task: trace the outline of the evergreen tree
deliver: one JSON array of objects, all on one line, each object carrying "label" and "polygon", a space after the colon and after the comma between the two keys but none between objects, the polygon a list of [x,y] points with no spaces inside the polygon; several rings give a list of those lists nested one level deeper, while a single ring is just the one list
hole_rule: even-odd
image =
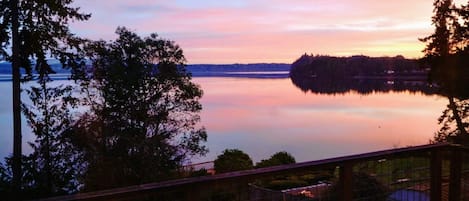
[{"label": "evergreen tree", "polygon": [[421,60],[432,68],[429,76],[430,80],[440,86],[441,93],[446,95],[449,101],[448,108],[444,110],[442,115],[438,120],[443,126],[436,134],[435,141],[450,141],[460,143],[468,143],[469,139],[468,130],[469,124],[464,122],[468,115],[468,105],[466,100],[469,96],[466,88],[468,81],[467,76],[469,75],[468,62],[469,53],[467,50],[467,45],[469,41],[468,27],[469,23],[468,5],[458,8],[453,4],[452,0],[434,0],[434,14],[432,21],[435,27],[435,32],[431,35],[420,40],[428,44],[424,51],[425,57]]},{"label": "evergreen tree", "polygon": [[28,123],[36,137],[35,142],[29,144],[33,149],[33,153],[28,156],[31,169],[25,170],[30,174],[24,182],[27,188],[33,190],[37,196],[50,196],[78,192],[80,185],[80,180],[84,170],[83,164],[82,155],[73,145],[71,141],[71,137],[66,135],[65,131],[69,129],[73,121],[73,115],[71,110],[76,109],[77,105],[77,99],[72,96],[73,91],[72,86],[68,85],[51,86],[52,80],[46,75],[39,77],[38,86],[32,86],[27,91],[32,103],[31,105],[23,104],[23,109]]},{"label": "evergreen tree", "polygon": [[[45,0],[41,1],[29,0],[4,0],[0,2],[0,41],[1,45],[0,56],[12,62],[13,82],[13,110],[14,132],[13,169],[13,185],[16,186],[17,195],[20,196],[20,192],[19,194],[22,173],[21,168],[21,127],[20,68],[24,68],[28,76],[26,77],[31,77],[32,70],[37,71],[40,75],[45,75],[53,72],[46,60],[47,56],[59,59],[64,66],[71,67],[75,67],[84,63],[79,62],[80,57],[77,53],[81,48],[83,40],[71,34],[68,28],[68,24],[70,20],[87,20],[91,15],[79,13],[79,8],[75,8],[70,6],[73,0]],[[12,49],[11,54],[6,50],[11,47]],[[33,65],[31,59],[35,61]]]},{"label": "evergreen tree", "polygon": [[428,43],[424,51],[426,57],[437,56],[446,56],[454,52],[455,50],[454,46],[456,42],[454,36],[455,31],[455,27],[458,23],[455,14],[455,8],[454,4],[452,0],[435,0],[433,4],[434,6],[434,15],[432,18],[432,23],[435,27],[434,33],[424,38],[420,39],[423,42]]}]

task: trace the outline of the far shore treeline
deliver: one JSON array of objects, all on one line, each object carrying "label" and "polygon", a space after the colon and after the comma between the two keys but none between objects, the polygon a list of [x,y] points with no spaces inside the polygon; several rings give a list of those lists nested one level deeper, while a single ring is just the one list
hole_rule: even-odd
[{"label": "far shore treeline", "polygon": [[[260,78],[288,78],[288,73],[290,69],[291,64],[281,63],[252,63],[248,64],[188,64],[184,67],[191,73],[193,77],[237,77]],[[72,70],[63,67],[59,62],[54,60],[50,60],[49,63],[51,67],[55,74],[70,74]],[[5,62],[0,62],[0,75],[11,75],[11,63]],[[0,81],[4,81],[9,79],[1,79],[0,77]],[[264,72],[261,74],[255,74],[258,72]]]},{"label": "far shore treeline", "polygon": [[373,79],[385,77],[394,77],[402,79],[425,80],[429,69],[423,68],[419,65],[417,60],[413,59],[407,59],[402,56],[388,57],[370,57],[361,55],[348,57],[336,57],[330,56],[310,55],[304,54],[292,64],[291,75],[296,76],[324,78],[337,79],[346,79],[350,78],[361,79]]},{"label": "far shore treeline", "polygon": [[[324,94],[341,94],[353,91],[363,94],[368,94],[374,92],[407,91],[415,93],[419,92],[429,95],[434,94],[438,94],[438,89],[435,85],[429,84],[428,79],[429,67],[420,64],[418,60],[414,59],[407,59],[402,56],[388,57],[371,57],[360,55],[346,57],[342,57],[311,55],[304,54],[291,64],[277,63],[230,64],[187,64],[186,69],[191,73],[193,77],[222,77],[245,78],[266,78],[270,79],[283,78],[290,78],[295,86],[305,92]],[[51,67],[58,76],[51,76],[55,79],[68,79],[62,74],[70,74],[70,70],[62,68],[61,64],[57,62],[51,61]],[[0,64],[0,74],[6,75],[11,74],[11,70],[10,63],[4,62]],[[6,81],[11,80],[7,77],[2,77],[0,81]]]},{"label": "far shore treeline", "polygon": [[403,91],[416,92],[420,92],[426,94],[436,94],[438,91],[436,87],[427,82],[429,69],[424,66],[419,64],[418,60],[412,59],[407,59],[402,56],[388,57],[370,57],[361,55],[348,57],[340,57],[313,55],[304,54],[292,64],[290,74],[293,84],[305,92],[324,94],[341,94],[353,91],[362,94],[367,94],[375,92]]}]

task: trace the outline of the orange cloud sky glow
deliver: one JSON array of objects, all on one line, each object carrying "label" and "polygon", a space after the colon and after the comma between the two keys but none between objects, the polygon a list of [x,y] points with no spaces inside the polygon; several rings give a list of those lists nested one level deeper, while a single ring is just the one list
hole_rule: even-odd
[{"label": "orange cloud sky glow", "polygon": [[[117,26],[125,26],[142,35],[157,32],[164,38],[176,41],[184,50],[188,63],[237,63],[278,62],[291,63],[303,53],[324,54],[342,56],[362,54],[372,56],[388,56],[403,55],[410,58],[421,58],[424,45],[417,39],[430,34],[433,29],[431,23],[432,1],[424,0],[415,0],[411,1],[401,0],[390,1],[358,0],[244,0],[225,1],[207,0],[202,1],[190,0],[158,1],[148,0],[106,0],[96,1],[76,0],[75,4],[85,12],[93,13],[89,21],[72,24],[72,30],[80,35],[94,39],[110,40],[116,37],[114,31]],[[464,0],[457,0],[455,4],[463,4]]]}]

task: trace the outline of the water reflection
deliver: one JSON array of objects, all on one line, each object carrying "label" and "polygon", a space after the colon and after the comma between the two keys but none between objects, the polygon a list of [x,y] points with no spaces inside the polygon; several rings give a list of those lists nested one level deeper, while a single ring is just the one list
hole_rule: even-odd
[{"label": "water reflection", "polygon": [[337,79],[333,79],[329,77],[304,77],[292,74],[291,78],[293,83],[300,89],[305,92],[309,92],[323,94],[330,94],[345,93],[353,91],[363,94],[369,94],[375,92],[391,92],[389,91],[400,92],[422,93],[428,95],[437,94],[439,90],[438,88],[427,83],[425,76],[419,79],[400,79],[392,77],[388,78],[384,77],[373,79],[341,78]]},{"label": "water reflection", "polygon": [[205,93],[201,101],[204,107],[202,113],[202,122],[207,128],[209,134],[208,145],[210,152],[206,158],[197,159],[201,161],[214,159],[224,148],[239,148],[251,155],[255,161],[265,158],[278,151],[284,150],[289,152],[296,157],[298,161],[304,161],[383,149],[428,143],[438,126],[436,120],[446,102],[444,98],[438,95],[430,93],[412,93],[408,91],[376,91],[366,94],[353,90],[347,90],[342,94],[330,93],[311,93],[300,90],[288,79],[252,79],[230,78],[195,78],[195,82],[201,85]]},{"label": "water reflection", "polygon": [[447,97],[448,101],[446,106],[438,120],[441,127],[435,135],[435,141],[440,142],[448,141],[449,142],[461,144],[469,146],[469,136],[468,132],[469,126],[469,97],[468,90],[464,88],[469,85],[469,81],[466,77],[466,79],[457,79],[457,81],[447,82],[441,85],[440,89],[442,94],[443,94]]},{"label": "water reflection", "polygon": [[[448,104],[448,99],[432,92],[405,90],[373,90],[367,93],[359,92],[371,90],[348,89],[343,93],[330,93],[323,89],[324,93],[313,93],[313,90],[299,90],[293,79],[261,79],[206,77],[197,77],[193,80],[200,85],[204,91],[204,95],[202,99],[203,109],[201,114],[202,125],[206,126],[208,133],[208,140],[207,145],[210,151],[206,157],[194,159],[193,163],[212,160],[226,148],[239,148],[251,155],[255,162],[267,158],[273,153],[284,150],[290,152],[299,161],[306,161],[391,148],[428,143],[440,128],[437,121],[442,111]],[[11,96],[4,96],[0,98],[5,104],[0,113],[2,117],[0,124],[3,136],[0,140],[1,155],[5,156],[11,152],[11,112],[7,103],[11,100]],[[25,128],[23,137],[25,152],[29,149],[25,142],[34,140],[30,133],[30,129]],[[0,89],[5,92],[10,90],[10,82],[0,82]]]},{"label": "water reflection", "polygon": [[292,83],[304,92],[310,92],[314,94],[341,94],[345,95],[353,92],[365,95],[377,93],[402,92],[416,94],[435,95],[442,96],[447,98],[447,103],[437,120],[441,127],[434,131],[435,135],[431,141],[438,142],[450,142],[462,144],[469,144],[469,137],[468,133],[469,123],[469,92],[466,88],[469,84],[469,80],[465,77],[463,73],[457,74],[456,78],[448,79],[439,79],[444,81],[437,84],[429,84],[425,77],[414,77],[414,79],[405,79],[397,77],[379,77],[375,79],[359,79],[351,77],[341,77],[337,79],[329,77],[302,76],[305,74],[292,73],[291,76]]},{"label": "water reflection", "polygon": [[468,133],[469,123],[469,100],[460,97],[448,96],[448,102],[447,106],[443,111],[441,115],[438,119],[441,127],[435,134],[435,141],[439,142],[443,142],[448,141],[454,143],[469,145],[469,137]]}]

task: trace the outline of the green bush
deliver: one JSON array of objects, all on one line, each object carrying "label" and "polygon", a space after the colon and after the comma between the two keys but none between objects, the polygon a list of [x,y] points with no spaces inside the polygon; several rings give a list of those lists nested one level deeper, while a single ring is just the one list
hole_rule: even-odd
[{"label": "green bush", "polygon": [[251,158],[247,154],[240,150],[236,149],[225,149],[222,154],[218,156],[216,160],[214,162],[214,168],[217,174],[218,173],[222,173],[235,171],[251,169],[253,168],[253,163]]},{"label": "green bush", "polygon": [[297,163],[294,157],[290,154],[288,152],[282,151],[283,152],[278,152],[273,155],[268,159],[263,160],[260,162],[256,164],[256,168],[260,168],[274,166],[281,165]]}]

